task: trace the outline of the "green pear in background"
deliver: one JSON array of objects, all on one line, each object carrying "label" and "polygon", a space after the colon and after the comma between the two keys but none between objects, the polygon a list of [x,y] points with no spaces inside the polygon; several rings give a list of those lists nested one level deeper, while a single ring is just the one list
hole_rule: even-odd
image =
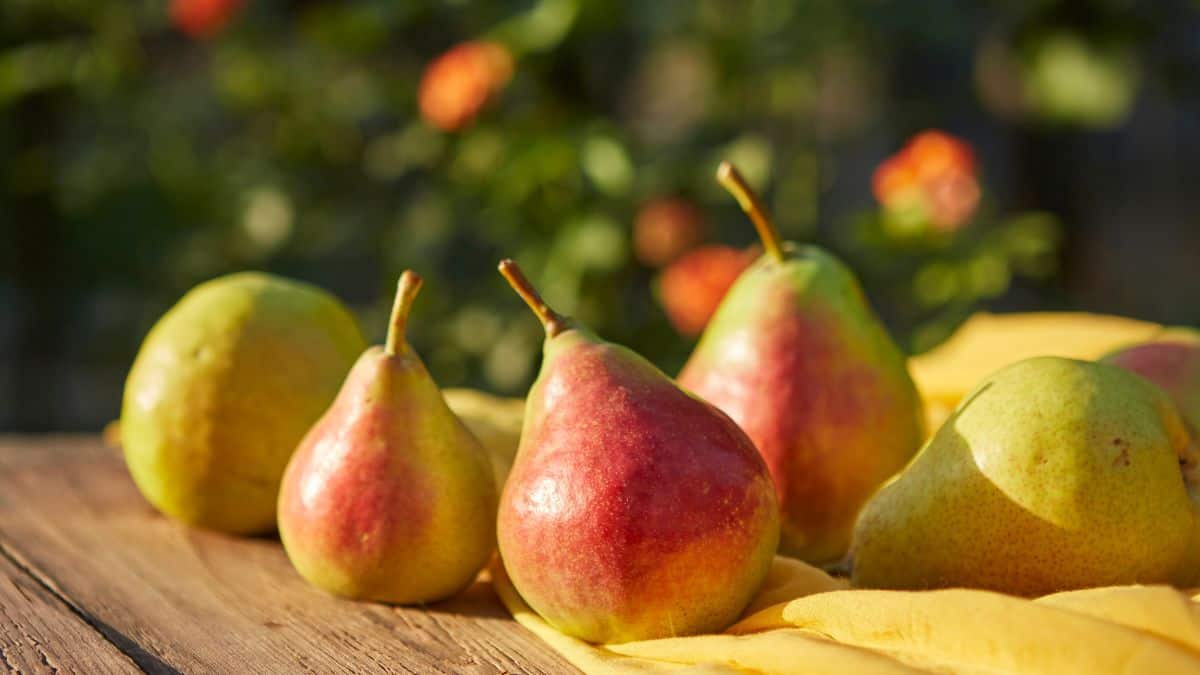
[{"label": "green pear in background", "polygon": [[1192,428],[1193,432],[1200,432],[1200,330],[1188,328],[1168,328],[1154,339],[1124,347],[1105,356],[1102,360],[1138,374],[1163,388],[1177,405],[1184,419]]},{"label": "green pear in background", "polygon": [[240,273],[212,280],[193,289],[160,319],[147,336],[127,377],[120,425],[121,441],[129,471],[146,499],[164,514],[188,524],[240,534],[268,532],[275,527],[275,503],[281,476],[298,442],[335,397],[341,382],[365,343],[353,317],[335,297],[313,286],[259,273]]},{"label": "green pear in background", "polygon": [[781,552],[813,562],[832,562],[845,554],[858,511],[878,486],[905,466],[923,440],[923,410],[904,357],[870,307],[853,273],[832,255],[816,247],[783,243],[755,195],[733,167],[725,162],[718,171],[718,180],[733,193],[755,223],[767,252],[734,283],[707,328],[693,354],[677,378],[680,385],[712,403],[735,420],[752,439],[768,465],[777,490],[782,515]]},{"label": "green pear in background", "polygon": [[1187,558],[1198,512],[1192,496],[1198,450],[1173,404],[1162,390],[1119,368],[1105,364],[1041,356],[1006,367],[981,383],[958,407],[902,475],[882,489],[864,509],[856,529],[851,553],[855,586],[893,588],[975,587],[1025,595],[1039,595],[1083,587],[1173,581]]}]

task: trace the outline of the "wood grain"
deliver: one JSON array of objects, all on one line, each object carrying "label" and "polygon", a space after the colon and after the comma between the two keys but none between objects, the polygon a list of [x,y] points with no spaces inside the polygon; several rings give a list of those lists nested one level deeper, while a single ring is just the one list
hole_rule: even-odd
[{"label": "wood grain", "polygon": [[294,573],[276,538],[245,539],[183,528],[158,515],[139,497],[119,457],[92,438],[57,437],[36,439],[0,439],[0,548],[146,672],[570,673],[578,671],[510,619],[487,584],[479,583],[450,601],[420,609],[341,601],[310,588]]},{"label": "wood grain", "polygon": [[6,556],[0,554],[0,671],[32,673],[45,671],[88,674],[137,673],[142,672],[132,661],[77,615],[47,588]]}]

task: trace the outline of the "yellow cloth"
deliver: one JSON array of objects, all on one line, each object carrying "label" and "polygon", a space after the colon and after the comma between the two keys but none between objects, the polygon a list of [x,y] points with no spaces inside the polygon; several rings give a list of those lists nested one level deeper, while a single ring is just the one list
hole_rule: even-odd
[{"label": "yellow cloth", "polygon": [[797,560],[777,556],[769,577],[742,620],[723,634],[642,641],[597,647],[558,632],[539,618],[523,601],[498,564],[492,570],[494,588],[515,619],[587,674],[600,675],[655,673],[750,673],[773,674],[856,673],[1087,673],[1200,673],[1200,604],[1193,599],[1194,591],[1182,592],[1166,586],[1120,586],[1065,592],[1031,600],[978,590],[902,591],[852,590],[843,582]]},{"label": "yellow cloth", "polygon": [[960,399],[985,377],[1005,366],[1027,358],[1048,355],[1093,360],[1123,346],[1152,339],[1165,329],[1157,324],[1116,316],[1075,312],[1041,312],[994,314],[981,312],[973,315],[939,346],[909,360],[910,371],[926,405],[928,432],[933,433],[950,414]]}]

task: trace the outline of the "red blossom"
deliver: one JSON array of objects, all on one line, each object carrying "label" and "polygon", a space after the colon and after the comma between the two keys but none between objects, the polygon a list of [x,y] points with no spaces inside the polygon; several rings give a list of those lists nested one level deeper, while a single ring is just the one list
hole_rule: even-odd
[{"label": "red blossom", "polygon": [[181,31],[194,39],[205,39],[213,37],[223,29],[244,3],[244,0],[171,0],[169,7],[169,15],[173,24]]}]

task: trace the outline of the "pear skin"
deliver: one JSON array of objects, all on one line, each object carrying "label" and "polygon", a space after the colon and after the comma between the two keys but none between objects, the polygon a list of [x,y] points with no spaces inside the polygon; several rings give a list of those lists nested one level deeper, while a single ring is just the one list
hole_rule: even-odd
[{"label": "pear skin", "polygon": [[739,198],[758,226],[767,252],[738,279],[725,298],[678,378],[680,385],[712,403],[735,420],[756,444],[775,480],[782,516],[781,552],[815,563],[832,562],[845,555],[858,511],[878,486],[905,466],[919,447],[924,435],[921,404],[902,354],[870,307],[851,271],[833,256],[816,247],[782,244],[754,197],[733,168],[725,164],[719,176]]},{"label": "pear skin", "polygon": [[147,336],[127,377],[118,434],[128,469],[144,497],[162,513],[186,524],[237,534],[265,533],[275,529],[275,507],[281,476],[299,441],[332,401],[355,358],[367,346],[354,319],[335,297],[316,287],[260,273],[239,273],[209,281],[194,288],[159,320]]},{"label": "pear skin", "polygon": [[683,390],[654,366],[627,348],[603,341],[575,321],[557,315],[544,304],[511,261],[503,261],[500,269],[543,321],[548,331],[541,373],[529,393],[520,448],[502,495],[498,519],[498,544],[505,571],[524,600],[556,629],[591,642],[610,643],[719,631],[735,621],[756,592],[770,568],[778,538],[778,511],[769,474],[749,439],[725,414]]},{"label": "pear skin", "polygon": [[402,277],[387,346],[369,348],[354,367],[333,404],[300,444],[285,473],[278,504],[279,530],[284,547],[295,568],[310,584],[341,597],[401,604],[426,603],[449,597],[470,584],[493,552],[496,496],[490,462],[485,450],[447,406],[440,391],[417,354],[402,337],[408,310],[421,279],[408,271]]},{"label": "pear skin", "polygon": [[906,471],[886,486],[865,507],[856,528],[852,552],[855,586],[911,589],[964,586],[1024,595],[1039,595],[1085,587],[1170,581],[1186,556],[1196,518],[1181,461],[1195,451],[1183,422],[1167,395],[1144,380],[1114,366],[1057,357],[1037,357],[1006,367],[981,383],[929,441]]},{"label": "pear skin", "polygon": [[[1200,331],[1187,328],[1170,328],[1161,332],[1155,339],[1122,348],[1105,356],[1102,361],[1116,365],[1143,377],[1162,388],[1175,403],[1198,446],[1200,446]],[[1194,528],[1190,552],[1173,581],[1178,585],[1189,586],[1200,582],[1200,514]],[[1188,484],[1200,486],[1200,449],[1196,446],[1196,452],[1180,462],[1184,471],[1192,477]],[[1196,511],[1200,513],[1200,490],[1193,490],[1192,496]]]},{"label": "pear skin", "polygon": [[1176,404],[1187,423],[1196,431],[1200,431],[1200,331],[1178,328],[1166,330],[1156,339],[1129,346],[1115,351],[1106,356],[1101,360],[1121,367],[1147,379],[1164,389]]}]

